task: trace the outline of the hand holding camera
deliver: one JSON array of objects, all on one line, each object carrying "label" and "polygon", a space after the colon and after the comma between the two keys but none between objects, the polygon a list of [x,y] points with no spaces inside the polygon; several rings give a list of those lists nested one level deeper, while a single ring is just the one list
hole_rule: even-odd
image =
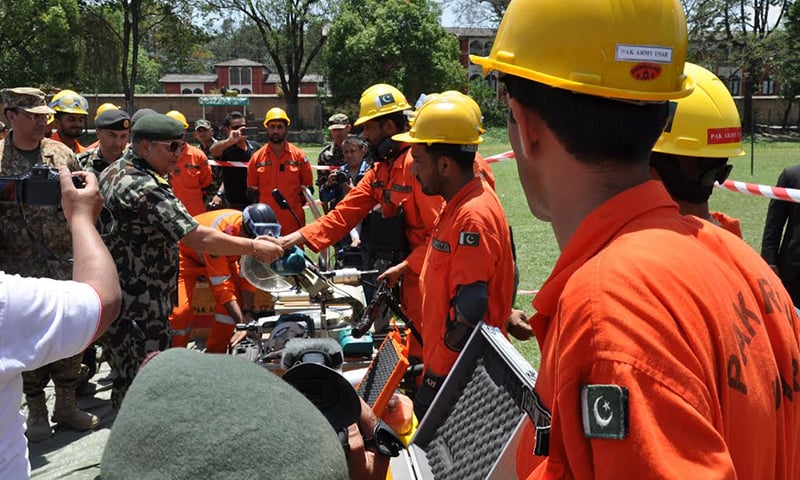
[{"label": "hand holding camera", "polygon": [[58,169],[58,174],[60,182],[61,202],[65,217],[70,226],[77,217],[85,217],[92,224],[97,220],[103,207],[103,200],[99,190],[97,177],[92,173],[80,171],[76,172],[71,172],[63,166]]}]

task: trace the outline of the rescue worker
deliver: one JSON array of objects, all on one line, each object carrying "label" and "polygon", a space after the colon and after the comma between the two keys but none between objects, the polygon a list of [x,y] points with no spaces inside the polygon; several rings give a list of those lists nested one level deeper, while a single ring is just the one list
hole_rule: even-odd
[{"label": "rescue worker", "polygon": [[[483,127],[483,116],[479,106],[476,101],[469,96],[460,92],[453,90],[449,90],[441,93],[421,94],[415,105],[416,110],[406,113],[409,128],[413,127],[418,110],[425,104],[442,96],[447,96],[459,98],[467,102],[469,106],[480,120],[480,134],[486,133]],[[480,176],[487,181],[492,189],[495,189],[495,178],[489,165],[480,152],[476,152],[474,163],[474,172],[476,176]]]},{"label": "rescue worker", "polygon": [[[71,240],[63,213],[57,205],[39,206],[11,203],[0,203],[0,270],[10,274],[17,274],[30,277],[47,277],[59,280],[72,279]],[[54,111],[45,103],[45,95],[38,88],[7,88],[0,92],[4,105],[4,115],[12,129],[8,137],[0,142],[0,175],[6,176],[27,174],[35,164],[54,168],[66,166],[71,170],[78,170],[79,166],[72,151],[61,142],[45,138],[47,118]],[[53,413],[53,422],[80,431],[97,428],[100,418],[77,408],[75,388],[81,378],[82,353],[22,374],[23,388],[28,408],[26,435],[31,442],[42,442],[52,435],[44,389],[52,378],[55,388],[56,403]]]},{"label": "rescue worker", "polygon": [[422,295],[423,380],[414,398],[414,411],[419,419],[424,415],[475,327],[480,321],[499,328],[505,333],[505,324],[511,312],[511,304],[514,291],[514,266],[509,227],[499,200],[487,183],[473,173],[478,144],[482,142],[480,120],[465,97],[441,96],[426,103],[419,109],[413,126],[409,132],[392,136],[393,140],[412,144],[413,172],[426,195],[442,196],[446,202],[435,223],[420,274],[420,289]]},{"label": "rescue worker", "polygon": [[[285,111],[276,107],[267,112],[263,123],[267,130],[269,142],[253,154],[249,162],[247,172],[247,184],[250,200],[270,205],[276,213],[283,232],[290,233],[305,225],[305,214],[302,208],[306,201],[302,191],[303,187],[313,187],[313,174],[305,152],[286,140],[288,127],[291,123]],[[291,211],[282,209],[271,193],[274,189],[278,189],[289,204]]]},{"label": "rescue worker", "polygon": [[745,154],[741,144],[741,123],[738,110],[726,86],[716,75],[702,67],[687,62],[684,73],[695,81],[696,85],[692,94],[687,97],[675,100],[671,108],[671,116],[664,131],[653,149],[650,162],[656,178],[660,179],[684,215],[694,215],[709,221],[741,237],[742,233],[739,220],[721,212],[709,211],[709,200],[716,182],[723,183],[733,167],[728,162],[728,157],[739,157]]},{"label": "rescue worker", "polygon": [[96,134],[98,138],[98,146],[87,150],[78,156],[78,161],[83,170],[92,172],[99,177],[103,170],[116,160],[122,157],[124,151],[128,144],[130,136],[130,116],[124,110],[112,109],[104,112],[95,120]]},{"label": "rescue worker", "polygon": [[109,232],[103,238],[117,264],[123,296],[123,304],[120,316],[101,340],[105,358],[117,373],[111,392],[112,407],[118,409],[141,363],[148,353],[170,348],[172,335],[168,321],[176,302],[179,264],[178,242],[211,255],[232,255],[251,254],[265,261],[273,261],[282,254],[282,249],[268,239],[247,239],[226,234],[198,224],[175,196],[166,178],[173,170],[185,147],[184,126],[179,122],[163,114],[151,113],[138,119],[132,128],[132,142],[122,159],[106,169],[100,179],[100,189],[105,201],[105,211],[100,220],[101,231]]},{"label": "rescue worker", "polygon": [[76,155],[85,151],[87,149],[76,140],[86,127],[86,119],[88,115],[88,101],[82,96],[71,90],[60,90],[52,99],[49,105],[51,109],[55,111],[53,124],[56,131],[51,134],[51,139],[62,142],[70,148]]},{"label": "rescue worker", "polygon": [[[324,147],[318,155],[317,164],[319,166],[337,167],[345,164],[343,145],[344,140],[348,137],[351,127],[350,122],[346,114],[338,113],[328,117],[328,127],[331,137],[331,142]],[[317,178],[316,185],[321,190],[326,184],[331,170],[321,169],[317,173]],[[330,200],[326,201],[321,199],[324,213],[334,206]]]},{"label": "rescue worker", "polygon": [[[480,175],[490,186],[494,191],[496,182],[491,168],[489,164],[484,158],[480,152],[476,152],[474,164],[474,172],[476,176]],[[451,96],[457,98],[462,98],[479,119],[480,123],[480,134],[486,133],[483,125],[483,115],[477,102],[470,96],[458,91],[452,90],[441,92],[441,95],[446,97]]]},{"label": "rescue worker", "polygon": [[649,155],[668,120],[670,101],[690,95],[695,81],[683,74],[687,47],[687,27],[681,2],[674,0],[578,0],[566,3],[555,0],[511,0],[488,57],[470,57],[487,71],[498,70],[507,88],[512,148],[523,155],[516,165],[530,210],[538,218],[551,223],[561,253],[552,273],[532,302],[536,314],[531,321],[541,352],[541,363],[521,441],[516,462],[518,478],[736,478],[741,479],[800,478],[800,402],[796,401],[800,352],[800,321],[781,282],[754,250],[741,239],[698,217],[682,215],[662,183],[650,178]]},{"label": "rescue worker", "polygon": [[[241,112],[236,111],[227,114],[223,122],[225,139],[214,142],[210,149],[211,156],[222,162],[235,162],[248,163],[254,153],[262,146],[258,143],[250,140],[245,133],[246,125],[246,120]],[[223,166],[222,171],[222,184],[209,204],[213,208],[219,208],[224,200],[228,207],[241,210],[250,203],[247,198],[247,168],[235,166]]]},{"label": "rescue worker", "polygon": [[[348,232],[369,215],[369,232],[362,231],[362,244],[376,267],[385,271],[379,276],[393,284],[402,276],[401,302],[404,313],[412,320],[418,331],[422,326],[419,275],[433,225],[442,204],[441,197],[425,195],[411,171],[412,159],[409,144],[393,140],[392,136],[405,131],[406,120],[403,112],[411,108],[403,94],[394,87],[386,84],[377,84],[365,89],[360,98],[360,114],[354,125],[363,125],[363,138],[369,144],[374,162],[359,183],[327,214],[301,229],[279,239],[284,248],[305,243],[315,251],[326,248],[345,236]],[[418,360],[422,355],[420,343],[411,341],[410,355]],[[376,332],[383,329],[388,325],[375,325]],[[376,206],[381,207],[371,213]]]},{"label": "rescue worker", "polygon": [[[175,196],[183,203],[190,215],[195,216],[206,212],[206,203],[204,199],[204,191],[211,185],[212,173],[206,154],[197,147],[187,143],[174,169],[170,175],[170,180]],[[189,125],[184,115],[180,111],[173,110],[166,113],[166,115],[178,121],[188,130]]]},{"label": "rescue worker", "polygon": [[[213,125],[207,119],[198,119],[194,125],[194,129],[193,136],[198,143],[198,147],[207,156],[208,160],[214,159],[210,152],[210,148],[215,142]],[[211,164],[212,178],[211,184],[205,191],[204,198],[207,208],[221,208],[223,203],[223,198],[219,197],[216,201],[214,198],[222,185],[222,167]]]},{"label": "rescue worker", "polygon": [[[240,273],[238,263],[240,256],[236,255],[224,256],[211,255],[198,251],[180,242],[179,246],[180,262],[180,272],[178,282],[178,303],[169,321],[174,332],[173,347],[186,347],[191,339],[191,331],[194,318],[194,311],[192,305],[193,294],[198,277],[203,276],[208,280],[215,302],[213,321],[206,343],[206,353],[225,353],[232,335],[234,325],[253,321],[252,313],[255,289]],[[257,237],[255,225],[270,224],[278,225],[274,213],[263,204],[253,204],[241,211],[230,209],[209,211],[194,217],[198,223],[226,234],[251,238]]]}]

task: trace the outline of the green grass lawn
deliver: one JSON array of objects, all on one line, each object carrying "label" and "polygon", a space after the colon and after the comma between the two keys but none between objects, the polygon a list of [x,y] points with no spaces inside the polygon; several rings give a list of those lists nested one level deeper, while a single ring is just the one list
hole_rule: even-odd
[{"label": "green grass lawn", "polygon": [[[520,273],[520,290],[534,290],[539,288],[547,278],[559,255],[559,251],[550,224],[535,219],[530,212],[519,184],[515,162],[511,160],[493,164],[492,168],[496,179],[496,189],[515,235]],[[800,162],[800,143],[756,142],[753,148],[748,142],[745,146],[746,156],[732,159],[733,169],[730,179],[751,183],[774,185],[782,168]],[[760,250],[761,238],[768,199],[715,188],[711,201],[712,209],[724,212],[741,220],[744,239],[756,250]],[[495,129],[484,135],[485,140],[479,150],[485,157],[510,150],[505,130]],[[539,363],[538,347],[535,340],[524,342],[515,342],[516,347],[537,367]],[[519,295],[514,306],[532,314],[531,295]],[[321,146],[303,145],[310,159],[314,164]],[[753,173],[751,174],[751,150],[753,154]]]}]

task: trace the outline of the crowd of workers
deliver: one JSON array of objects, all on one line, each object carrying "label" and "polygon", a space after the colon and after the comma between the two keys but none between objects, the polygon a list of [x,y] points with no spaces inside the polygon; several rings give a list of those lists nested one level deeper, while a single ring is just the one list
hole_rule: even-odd
[{"label": "crowd of workers", "polygon": [[[534,335],[542,353],[534,403],[550,421],[545,425],[527,424],[515,457],[518,478],[800,478],[800,403],[793,403],[799,387],[800,327],[791,296],[793,285],[775,274],[794,268],[774,255],[765,260],[742,240],[738,220],[708,209],[712,187],[730,174],[729,158],[742,155],[740,118],[723,82],[706,69],[686,62],[687,27],[679,1],[581,1],[567,8],[559,1],[511,0],[489,56],[472,58],[487,71],[500,71],[509,108],[508,132],[525,198],[534,217],[551,223],[561,253],[552,273],[533,300],[533,314],[511,310],[518,278],[511,231],[495,189],[491,170],[477,150],[484,132],[480,108],[467,94],[451,91],[429,95],[413,109],[401,91],[388,84],[374,84],[361,93],[359,117],[352,123],[341,113],[329,117],[332,142],[320,154],[318,180],[304,151],[286,140],[291,120],[280,107],[265,112],[266,146],[255,143],[246,133],[246,119],[239,111],[227,114],[219,141],[206,119],[193,124],[198,147],[186,144],[187,120],[181,112],[138,111],[131,116],[112,104],[96,115],[98,145],[87,148],[76,142],[88,113],[86,99],[65,89],[48,101],[37,88],[3,89],[4,112],[12,131],[0,145],[2,175],[23,174],[37,163],[81,172],[87,190],[81,193],[67,185],[69,173],[61,169],[64,206],[0,203],[0,285],[8,296],[13,274],[85,281],[70,272],[78,231],[72,205],[104,198],[97,226],[114,263],[103,267],[119,279],[120,313],[113,324],[93,301],[80,312],[93,324],[53,363],[9,370],[22,386],[2,395],[25,395],[28,404],[27,437],[38,442],[52,435],[43,390],[50,378],[56,386],[54,421],[79,430],[95,429],[99,419],[75,406],[75,387],[86,374],[79,349],[108,328],[98,341],[114,372],[112,404],[118,410],[147,356],[188,342],[192,325],[191,294],[199,275],[209,279],[216,304],[207,353],[225,353],[234,325],[252,319],[253,289],[240,275],[236,260],[245,253],[271,263],[296,245],[318,251],[337,244],[361,247],[381,279],[400,288],[402,309],[417,331],[409,335],[411,360],[424,366],[413,399],[415,416],[423,418],[475,326],[481,321],[523,339]],[[385,478],[387,464],[378,453],[352,454],[348,463],[352,478]],[[0,454],[0,472],[24,472],[28,464],[5,454],[19,451],[20,426],[3,419],[3,441],[16,445]],[[326,214],[306,225],[304,188],[318,187]],[[771,237],[777,244],[788,213],[774,214]],[[208,158],[248,165],[211,170]],[[96,209],[78,220],[92,225]],[[367,430],[378,420],[366,415]]]}]

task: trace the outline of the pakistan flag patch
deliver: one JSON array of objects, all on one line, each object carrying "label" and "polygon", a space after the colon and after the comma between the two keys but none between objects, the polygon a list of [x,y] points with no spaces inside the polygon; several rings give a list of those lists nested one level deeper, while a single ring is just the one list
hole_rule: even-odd
[{"label": "pakistan flag patch", "polygon": [[461,231],[459,237],[459,245],[472,246],[479,246],[480,237],[479,233],[473,232]]},{"label": "pakistan flag patch", "polygon": [[628,432],[628,389],[617,385],[586,385],[581,387],[581,405],[584,433],[586,438],[622,439],[626,437]]}]

